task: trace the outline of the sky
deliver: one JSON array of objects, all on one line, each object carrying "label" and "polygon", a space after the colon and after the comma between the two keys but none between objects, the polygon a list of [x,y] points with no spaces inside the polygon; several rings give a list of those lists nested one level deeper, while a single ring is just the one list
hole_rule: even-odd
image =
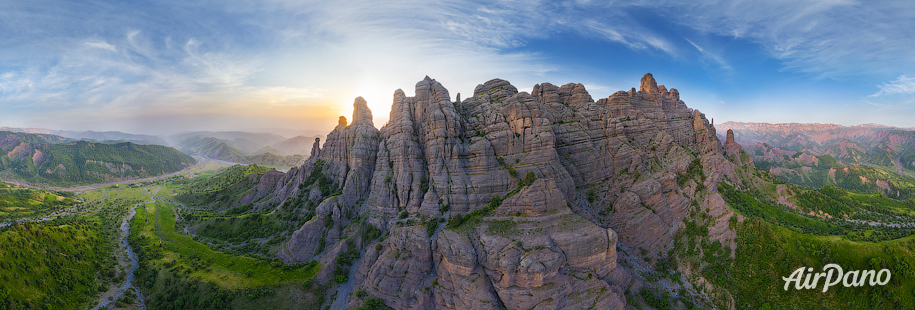
[{"label": "sky", "polygon": [[453,97],[470,97],[475,86],[493,78],[502,78],[528,93],[536,83],[583,83],[595,100],[636,86],[643,75],[650,71],[659,83],[678,90],[687,105],[721,121],[831,123],[846,125],[872,123],[915,128],[915,3],[908,1],[704,1],[428,1],[91,1],[8,0],[0,2],[0,126],[163,134],[200,130],[296,131],[321,135],[332,129],[340,115],[351,117],[354,97],[364,96],[373,112],[376,128],[386,124],[396,88],[412,96],[415,84],[428,75],[443,84]]}]

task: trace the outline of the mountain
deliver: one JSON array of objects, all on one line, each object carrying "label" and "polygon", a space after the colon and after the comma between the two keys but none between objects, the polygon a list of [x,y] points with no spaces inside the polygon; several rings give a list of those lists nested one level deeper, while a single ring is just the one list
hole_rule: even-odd
[{"label": "mountain", "polygon": [[223,142],[246,155],[255,155],[258,150],[287,139],[287,138],[276,134],[268,133],[257,133],[237,131],[201,131],[178,134],[167,137],[175,145],[181,146],[188,140],[196,141],[205,138],[214,138]]},{"label": "mountain", "polygon": [[178,145],[179,149],[189,154],[203,156],[209,158],[238,163],[249,163],[246,157],[247,155],[229,145],[226,141],[212,137],[191,137],[181,141]]},{"label": "mountain", "polygon": [[733,130],[737,137],[737,142],[743,145],[754,145],[758,143],[765,143],[791,151],[804,152],[814,155],[829,155],[842,163],[869,163],[892,168],[900,171],[904,169],[915,172],[915,164],[908,160],[915,157],[912,150],[915,145],[915,131],[874,124],[851,126],[844,126],[832,124],[809,124],[797,123],[779,124],[726,122],[715,126],[722,131]]},{"label": "mountain", "polygon": [[289,167],[303,163],[306,157],[302,155],[292,155],[286,156],[276,155],[272,153],[264,153],[256,155],[247,155],[243,152],[229,145],[227,141],[211,137],[191,137],[181,142],[178,148],[189,154],[203,156],[209,158],[235,163],[269,165]]},{"label": "mountain", "polygon": [[18,132],[0,131],[0,147],[7,147],[11,146],[14,147],[23,142],[42,144],[68,143],[73,141],[73,140],[59,136],[50,134],[33,134]]},{"label": "mountain", "polygon": [[[620,309],[637,300],[659,297],[650,301],[681,306],[709,303],[695,287],[716,288],[705,280],[701,260],[674,258],[679,229],[687,219],[705,227],[703,243],[734,248],[736,235],[727,224],[736,218],[719,193],[717,184],[726,180],[746,187],[757,182],[751,160],[732,140],[723,147],[705,116],[679,99],[679,91],[657,84],[651,74],[644,75],[639,90],[620,91],[594,102],[582,84],[536,84],[531,92],[520,92],[508,82],[497,78],[477,86],[471,98],[451,102],[447,88],[428,77],[416,84],[414,98],[396,90],[390,120],[380,131],[374,127],[371,112],[362,98],[356,98],[351,124],[343,116],[322,147],[316,140],[305,165],[264,178],[236,206],[254,211],[284,210],[305,220],[276,254],[286,263],[316,261],[324,266],[313,280],[338,298],[332,304],[350,308],[362,304],[359,294],[376,298],[394,309],[585,308]],[[655,277],[663,277],[674,259],[691,282],[658,282]],[[660,290],[680,292],[676,300],[651,293]],[[690,255],[722,255],[711,248]]]},{"label": "mountain", "polygon": [[0,127],[0,131],[5,131],[38,134],[50,134],[77,140],[88,140],[96,142],[101,142],[111,144],[122,142],[131,142],[137,144],[145,144],[168,145],[161,137],[150,135],[132,134],[115,131],[95,132],[97,131],[77,131],[55,130],[39,128],[26,128]]},{"label": "mountain", "polygon": [[843,126],[831,124],[780,124],[726,122],[715,126],[722,130],[731,130],[735,132],[737,140],[752,157],[757,167],[773,174],[785,181],[804,186],[819,188],[825,184],[837,186],[861,193],[875,194],[879,193],[895,199],[907,199],[915,195],[915,132],[882,125],[872,124],[853,126]]},{"label": "mountain", "polygon": [[777,176],[782,180],[797,185],[814,188],[820,188],[827,184],[860,193],[871,194],[881,194],[891,198],[903,200],[915,197],[915,178],[905,174],[899,174],[894,171],[871,165],[859,164],[843,164],[830,155],[817,156],[804,152],[789,151],[769,144],[759,143],[744,148],[751,156],[757,168]]},{"label": "mountain", "polygon": [[316,139],[320,140],[320,137],[314,136],[298,136],[276,143],[257,152],[260,153],[271,153],[279,155],[302,155],[309,154],[312,144]]},{"label": "mountain", "polygon": [[159,175],[177,171],[194,164],[196,160],[172,148],[156,145],[140,145],[128,142],[115,144],[107,144],[84,141],[57,143],[49,142],[63,142],[62,138],[54,136],[19,133],[0,132],[0,170],[7,177],[35,184],[47,184],[55,186],[67,186],[135,179]]}]

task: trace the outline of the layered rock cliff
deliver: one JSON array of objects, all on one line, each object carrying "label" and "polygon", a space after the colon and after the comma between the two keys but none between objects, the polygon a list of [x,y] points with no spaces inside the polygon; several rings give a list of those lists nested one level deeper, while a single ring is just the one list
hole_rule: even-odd
[{"label": "layered rock cliff", "polygon": [[395,90],[389,122],[379,130],[373,127],[371,113],[362,97],[355,100],[352,124],[342,118],[321,149],[316,141],[308,163],[267,181],[274,189],[266,207],[293,207],[314,218],[297,230],[277,255],[286,262],[320,261],[324,266],[316,281],[329,284],[340,283],[333,306],[358,305],[362,297],[350,293],[360,291],[396,309],[489,309],[626,308],[625,292],[647,284],[639,270],[651,269],[672,250],[677,232],[686,217],[700,213],[708,220],[709,238],[731,245],[734,235],[727,227],[732,214],[716,190],[719,181],[739,183],[748,178],[740,149],[720,144],[715,129],[701,112],[686,107],[677,90],[658,85],[651,74],[644,75],[639,90],[621,91],[595,102],[582,84],[553,85],[548,83],[535,85],[530,93],[520,92],[506,80],[494,79],[476,87],[472,97],[454,101],[443,85],[428,77],[416,84],[413,98]]}]

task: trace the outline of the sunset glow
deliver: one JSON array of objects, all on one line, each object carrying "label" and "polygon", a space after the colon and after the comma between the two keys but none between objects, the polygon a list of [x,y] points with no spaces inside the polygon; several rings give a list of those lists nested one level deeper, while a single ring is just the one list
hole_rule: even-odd
[{"label": "sunset glow", "polygon": [[[353,97],[364,96],[373,111],[377,128],[386,122],[394,91],[399,88],[412,95],[414,85],[427,75],[445,84],[452,95],[470,96],[475,86],[495,77],[508,80],[525,92],[538,83],[584,83],[594,98],[603,98],[618,90],[628,90],[647,71],[680,90],[683,100],[723,121],[867,123],[907,126],[913,117],[915,63],[911,49],[912,9],[891,4],[809,1],[762,3],[730,8],[702,2],[687,5],[663,1],[646,5],[623,3],[535,3],[451,1],[436,2],[388,1],[383,3],[278,1],[115,3],[104,2],[8,1],[0,5],[4,31],[0,61],[0,122],[3,126],[85,130],[116,130],[146,133],[169,133],[206,128],[249,130],[280,127],[318,134],[332,128],[338,115],[351,115]],[[881,26],[876,20],[894,20],[894,27]],[[787,108],[803,113],[783,113]]]}]

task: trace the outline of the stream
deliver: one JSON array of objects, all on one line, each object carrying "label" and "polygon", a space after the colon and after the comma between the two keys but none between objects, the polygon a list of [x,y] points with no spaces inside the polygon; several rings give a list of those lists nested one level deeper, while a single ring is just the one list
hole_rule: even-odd
[{"label": "stream", "polygon": [[121,225],[122,235],[120,239],[120,248],[125,250],[131,266],[126,270],[126,278],[123,285],[113,292],[110,290],[99,297],[99,302],[92,310],[104,309],[122,297],[130,288],[134,288],[137,299],[134,303],[141,309],[146,309],[144,299],[141,292],[133,286],[134,272],[138,267],[138,260],[129,243],[130,227],[130,221],[136,214],[136,208],[147,203],[152,203],[156,200],[153,197],[149,202],[139,203],[131,207],[130,213],[125,218]]}]

